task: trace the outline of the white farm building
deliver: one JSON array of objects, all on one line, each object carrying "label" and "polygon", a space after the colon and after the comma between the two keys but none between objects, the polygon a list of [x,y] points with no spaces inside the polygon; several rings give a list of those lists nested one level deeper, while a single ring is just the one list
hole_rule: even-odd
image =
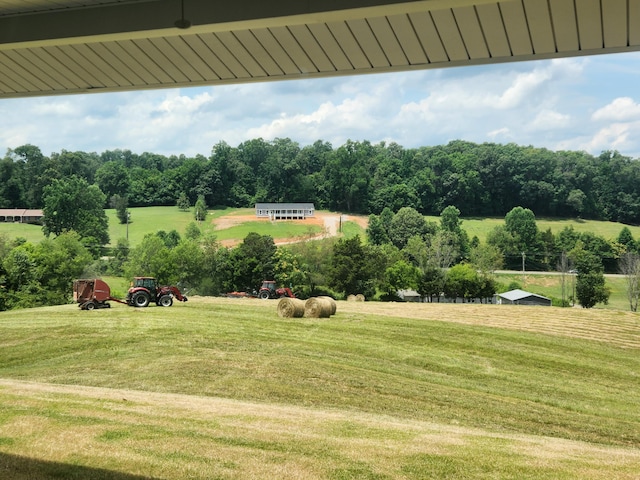
[{"label": "white farm building", "polygon": [[269,218],[272,220],[299,220],[314,216],[315,208],[313,203],[256,203],[255,206],[256,216],[260,218]]}]

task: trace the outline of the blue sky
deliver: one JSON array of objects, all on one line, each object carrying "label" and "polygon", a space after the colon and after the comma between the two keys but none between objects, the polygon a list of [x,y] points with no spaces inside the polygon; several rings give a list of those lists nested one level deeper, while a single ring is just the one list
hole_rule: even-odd
[{"label": "blue sky", "polygon": [[616,150],[633,158],[640,158],[640,52],[554,60],[309,80],[297,80],[211,87],[0,100],[0,153],[27,143],[38,145],[46,156],[62,150],[96,152],[119,148],[141,153],[145,151],[163,154],[209,155],[213,145],[223,140],[234,147],[246,140],[260,137],[266,140],[288,137],[304,146],[319,140],[327,141],[337,148],[347,140],[394,141],[406,147],[438,145],[457,139],[479,142],[513,143],[559,150],[583,150],[597,155],[604,150]]}]

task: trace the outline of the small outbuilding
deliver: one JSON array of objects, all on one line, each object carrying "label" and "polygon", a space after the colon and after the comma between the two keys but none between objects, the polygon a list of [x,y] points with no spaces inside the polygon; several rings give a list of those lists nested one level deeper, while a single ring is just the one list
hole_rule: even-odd
[{"label": "small outbuilding", "polygon": [[313,203],[255,203],[255,210],[257,218],[262,218],[266,217],[272,220],[302,220],[314,216],[315,208]]},{"label": "small outbuilding", "polygon": [[546,297],[518,289],[496,295],[496,304],[517,305],[544,306],[552,306],[552,300]]},{"label": "small outbuilding", "polygon": [[423,299],[417,291],[409,289],[399,290],[398,289],[397,294],[399,298],[406,302],[423,302]]}]

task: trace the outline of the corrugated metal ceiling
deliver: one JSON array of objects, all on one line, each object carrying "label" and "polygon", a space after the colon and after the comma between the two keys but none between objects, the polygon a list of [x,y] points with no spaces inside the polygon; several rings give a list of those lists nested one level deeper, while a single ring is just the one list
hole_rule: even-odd
[{"label": "corrugated metal ceiling", "polygon": [[[0,97],[10,97],[219,84],[457,66],[638,50],[640,46],[640,0],[429,0],[402,2],[366,0],[280,1],[237,0],[230,4],[201,0],[114,1],[102,0],[0,0]],[[192,28],[175,28],[183,11]]]}]

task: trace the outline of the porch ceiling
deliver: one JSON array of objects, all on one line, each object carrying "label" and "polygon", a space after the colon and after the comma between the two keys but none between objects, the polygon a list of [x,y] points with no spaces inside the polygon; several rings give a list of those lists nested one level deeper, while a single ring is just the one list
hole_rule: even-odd
[{"label": "porch ceiling", "polygon": [[252,82],[436,68],[640,50],[640,0],[429,0],[409,1],[375,0],[239,0],[228,2],[205,0],[111,0],[0,0],[0,98]]}]

